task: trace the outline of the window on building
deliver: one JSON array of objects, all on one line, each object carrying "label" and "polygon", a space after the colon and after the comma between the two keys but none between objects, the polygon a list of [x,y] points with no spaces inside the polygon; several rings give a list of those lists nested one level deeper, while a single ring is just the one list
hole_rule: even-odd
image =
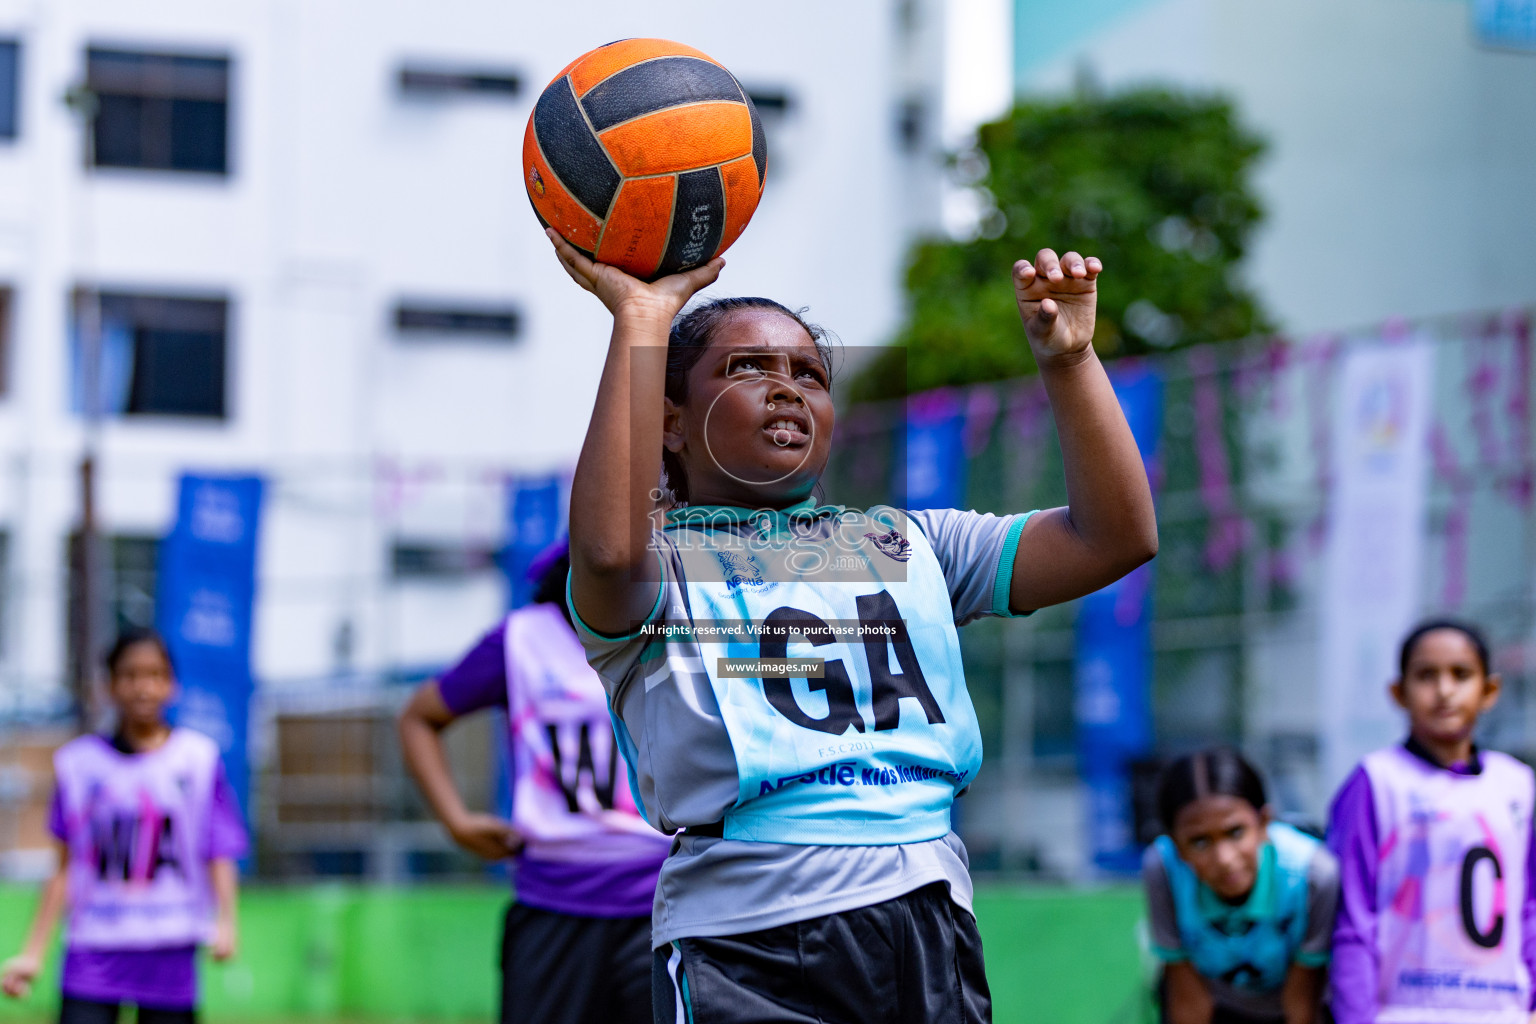
[{"label": "window on building", "polygon": [[20,44],[13,39],[0,38],[0,140],[8,140],[17,138],[19,128]]},{"label": "window on building", "polygon": [[8,650],[8,636],[10,576],[10,536],[8,531],[0,527],[0,659],[4,658]]},{"label": "window on building", "polygon": [[[159,541],[157,536],[138,534],[118,534],[98,537],[96,565],[100,574],[93,587],[96,630],[102,634],[94,639],[98,654],[124,629],[154,627]],[[68,581],[66,620],[68,679],[79,678],[79,641],[85,634],[83,616],[85,602],[82,586],[84,579],[84,553],[80,532],[76,530],[67,535],[65,556]]]},{"label": "window on building", "polygon": [[11,288],[0,284],[0,399],[9,393],[9,373],[11,354],[13,292]]},{"label": "window on building", "polygon": [[159,538],[151,535],[115,535],[106,539],[106,553],[109,564],[109,579],[110,625],[114,633],[131,628],[154,627],[158,564]]},{"label": "window on building", "polygon": [[392,543],[390,559],[392,576],[398,580],[453,580],[492,571],[496,568],[497,551],[489,547],[408,539],[397,539]]},{"label": "window on building", "polygon": [[228,174],[228,133],[229,59],[218,57],[168,55],[93,48],[87,51],[87,86],[99,101],[94,120],[92,162],[97,166]]},{"label": "window on building", "polygon": [[788,113],[792,107],[792,101],[790,97],[784,90],[767,88],[747,88],[747,94],[760,115],[768,117],[782,116]]},{"label": "window on building", "polygon": [[498,341],[512,341],[520,334],[521,318],[518,309],[508,306],[450,306],[441,304],[402,302],[395,308],[395,327],[403,338],[414,340],[475,339]]},{"label": "window on building", "polygon": [[475,95],[496,98],[514,98],[521,90],[521,78],[514,72],[483,69],[452,69],[440,67],[407,65],[399,71],[399,88],[405,95],[426,98],[448,97],[456,95]]},{"label": "window on building", "polygon": [[922,98],[913,96],[905,99],[897,107],[897,135],[900,146],[907,154],[917,154],[923,151],[928,133],[930,120],[928,107]]},{"label": "window on building", "polygon": [[225,418],[228,302],[224,299],[175,297],[135,294],[78,292],[75,307],[75,410],[84,409],[82,325],[91,321],[90,301],[99,299],[99,339],[96,381],[100,411],[105,415],[147,415]]},{"label": "window on building", "polygon": [[775,177],[784,173],[786,164],[782,154],[794,147],[786,147],[784,135],[785,127],[795,109],[796,101],[792,94],[781,88],[763,85],[747,85],[743,87],[756,110],[763,129],[763,141],[766,149],[768,176]]}]

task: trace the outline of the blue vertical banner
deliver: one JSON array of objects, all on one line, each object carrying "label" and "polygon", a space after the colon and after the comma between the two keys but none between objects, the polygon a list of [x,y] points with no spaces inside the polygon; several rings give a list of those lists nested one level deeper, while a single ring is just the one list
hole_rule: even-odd
[{"label": "blue vertical banner", "polygon": [[[1135,836],[1131,789],[1130,762],[1148,753],[1152,745],[1150,623],[1151,619],[1152,563],[1145,564],[1116,582],[1080,600],[1076,621],[1075,686],[1074,704],[1080,777],[1086,790],[1089,851],[1096,868],[1115,873],[1132,873],[1140,867],[1140,853]],[[1114,388],[1150,478],[1155,481],[1158,439],[1162,418],[1162,381],[1151,369],[1142,368],[1113,375]]]},{"label": "blue vertical banner", "polygon": [[[506,486],[507,530],[505,543],[498,560],[507,582],[508,608],[515,609],[530,603],[535,582],[529,579],[529,570],[535,558],[562,535],[567,518],[570,481],[568,475],[558,473],[510,478]],[[510,819],[512,807],[511,752],[506,742],[497,744],[497,758],[492,770],[494,774],[494,796],[497,813]],[[500,863],[488,870],[492,875],[505,875],[508,866]],[[502,728],[500,735],[505,737],[509,734]]]},{"label": "blue vertical banner", "polygon": [[251,643],[255,592],[256,548],[264,486],[262,478],[251,476],[208,476],[185,474],[180,478],[177,520],[159,549],[156,625],[168,644],[181,688],[175,711],[177,724],[203,732],[219,743],[227,776],[245,812],[249,816],[249,763],[247,746],[252,692]]},{"label": "blue vertical banner", "polygon": [[1536,51],[1536,0],[1475,0],[1473,7],[1477,38],[1484,46],[1524,51]]},{"label": "blue vertical banner", "polygon": [[511,478],[508,482],[507,495],[508,522],[507,539],[500,560],[508,585],[508,608],[517,608],[528,603],[532,596],[533,582],[528,579],[528,570],[534,558],[562,535],[565,520],[564,507],[567,500],[567,478],[561,473],[540,476]]},{"label": "blue vertical banner", "polygon": [[904,426],[904,457],[897,460],[896,467],[901,477],[892,483],[897,500],[910,510],[963,507],[965,488],[965,447],[966,417],[964,405],[952,391],[940,390],[915,395],[908,398]]}]

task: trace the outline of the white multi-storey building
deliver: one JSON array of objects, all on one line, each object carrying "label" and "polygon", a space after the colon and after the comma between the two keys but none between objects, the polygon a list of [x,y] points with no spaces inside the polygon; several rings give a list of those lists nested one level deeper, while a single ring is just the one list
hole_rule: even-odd
[{"label": "white multi-storey building", "polygon": [[[579,446],[607,337],[604,310],[564,279],[520,184],[523,129],[542,86],[576,54],[619,37],[646,35],[684,40],[726,63],[759,101],[771,145],[767,191],[716,292],[767,295],[809,310],[852,348],[886,342],[901,312],[900,275],[908,241],[938,223],[939,13],[925,0],[790,1],[747,14],[700,0],[637,5],[604,0],[575,7],[467,0],[416,2],[0,0],[0,566],[0,706],[58,707],[68,664],[66,545],[79,520],[78,466],[84,444],[75,319],[99,295],[102,347],[97,513],[110,545],[118,617],[147,617],[154,542],[171,524],[179,472],[253,471],[269,479],[260,538],[254,665],[261,686],[306,686],[339,673],[380,674],[443,663],[495,620],[505,597],[486,555],[504,540],[506,476],[570,468]],[[94,99],[94,122],[64,99]]]}]

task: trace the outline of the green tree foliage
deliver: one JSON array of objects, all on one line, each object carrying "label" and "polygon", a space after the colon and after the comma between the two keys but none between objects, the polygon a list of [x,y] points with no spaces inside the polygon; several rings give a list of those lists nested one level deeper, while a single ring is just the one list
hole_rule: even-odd
[{"label": "green tree foliage", "polygon": [[1045,247],[1099,256],[1104,263],[1094,347],[1105,357],[1244,338],[1274,327],[1236,272],[1262,212],[1248,181],[1265,143],[1239,125],[1226,100],[1149,88],[1052,102],[1021,102],[1004,118],[979,129],[977,152],[957,157],[957,169],[973,168],[972,180],[991,201],[978,238],[970,242],[924,241],[914,248],[906,277],[911,314],[893,349],[866,368],[852,390],[858,397],[875,398],[936,387],[1025,375],[1036,370],[1015,309],[1009,275],[1012,263]]}]

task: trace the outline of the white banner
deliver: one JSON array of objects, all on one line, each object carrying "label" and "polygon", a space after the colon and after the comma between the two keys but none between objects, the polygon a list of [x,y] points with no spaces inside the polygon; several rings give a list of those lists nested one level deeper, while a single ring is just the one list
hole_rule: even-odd
[{"label": "white banner", "polygon": [[1405,726],[1385,690],[1396,674],[1396,647],[1419,614],[1428,482],[1427,436],[1431,407],[1432,348],[1425,340],[1386,345],[1357,342],[1346,348],[1341,364],[1331,448],[1332,488],[1320,610],[1319,732],[1322,781],[1331,793],[1364,754],[1400,739]]}]

